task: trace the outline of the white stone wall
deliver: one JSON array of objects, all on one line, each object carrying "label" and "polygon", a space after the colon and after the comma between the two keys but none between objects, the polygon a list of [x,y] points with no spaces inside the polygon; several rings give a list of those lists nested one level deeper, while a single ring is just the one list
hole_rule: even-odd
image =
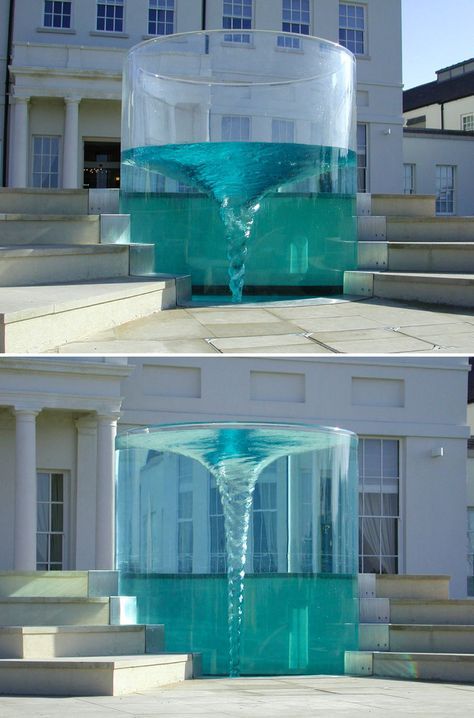
[{"label": "white stone wall", "polygon": [[[474,114],[474,95],[469,97],[461,98],[450,102],[444,103],[444,129],[449,130],[463,130],[462,117],[469,114]],[[404,113],[405,122],[409,119],[426,115],[426,128],[437,129],[442,129],[442,113],[440,104],[435,104],[409,111]]]},{"label": "white stone wall", "polygon": [[455,166],[455,214],[461,216],[474,215],[474,197],[472,189],[474,158],[474,137],[458,135],[453,137],[439,134],[421,134],[405,134],[403,145],[404,162],[415,164],[415,193],[422,195],[436,195],[436,165],[448,165]]},{"label": "white stone wall", "polygon": [[[77,156],[66,157],[79,186],[82,181],[83,138],[93,136],[98,139],[115,139],[119,137],[116,103],[121,97],[121,70],[124,53],[131,47],[146,38],[148,0],[127,0],[123,34],[95,32],[96,0],[74,0],[71,32],[47,31],[42,27],[42,3],[34,3],[33,12],[30,0],[17,0],[15,22],[11,124],[15,129],[10,140],[9,185],[22,186],[31,183],[31,167],[17,167],[25,163],[15,148],[25,143],[29,146],[37,117],[37,98],[57,98],[59,105],[44,103],[41,112],[51,111],[51,126],[56,134],[58,125],[57,110],[65,111],[65,98],[79,100],[79,139]],[[368,182],[371,192],[400,192],[402,184],[401,0],[360,0],[367,8],[367,55],[358,58],[358,120],[368,124],[369,152]],[[312,33],[333,41],[338,39],[338,0],[312,0]],[[176,31],[183,32],[202,28],[202,6],[198,0],[176,0]],[[281,6],[279,0],[254,0],[254,28],[281,30]],[[222,27],[222,0],[207,0],[207,28],[213,29]],[[106,113],[94,113],[92,105],[85,100],[106,100]],[[17,98],[33,98],[25,110],[24,104],[16,105]],[[104,129],[102,120],[110,126]],[[81,123],[87,124],[87,132]]]}]

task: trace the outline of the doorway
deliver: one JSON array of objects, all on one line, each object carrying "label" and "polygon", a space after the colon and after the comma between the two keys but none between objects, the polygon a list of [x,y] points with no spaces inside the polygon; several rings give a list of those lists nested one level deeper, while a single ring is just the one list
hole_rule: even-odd
[{"label": "doorway", "polygon": [[84,141],[84,170],[83,187],[92,189],[120,188],[120,142],[106,141]]}]

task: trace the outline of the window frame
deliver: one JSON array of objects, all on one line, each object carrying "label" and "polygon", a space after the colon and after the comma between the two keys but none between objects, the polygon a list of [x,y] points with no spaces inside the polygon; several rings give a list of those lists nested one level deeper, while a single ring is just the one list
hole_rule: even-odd
[{"label": "window frame", "polygon": [[[300,4],[298,9],[294,9],[292,0],[281,0],[281,20],[282,32],[295,34],[299,34],[303,37],[311,35],[312,19],[312,9],[310,0],[296,0]],[[302,47],[302,43],[300,39],[285,35],[277,36],[277,48],[281,50],[294,51],[301,51]],[[299,13],[300,18],[300,22],[292,22],[294,13]],[[307,22],[302,21],[303,13],[307,13]],[[307,3],[307,7],[303,8],[303,3]],[[289,13],[289,16],[285,17],[285,13]],[[285,7],[286,3],[290,7]]]},{"label": "window frame", "polygon": [[[403,193],[406,195],[412,195],[416,194],[416,163],[403,163],[404,180],[404,184]],[[409,179],[409,184],[407,184],[407,179]]]},{"label": "window frame", "polygon": [[[368,9],[366,3],[346,2],[339,2],[338,27],[338,40],[339,44],[352,52],[357,57],[368,58]],[[357,16],[357,9],[362,10],[363,16],[363,25],[362,29],[355,27],[349,27],[348,15],[346,12],[346,25],[342,26],[341,15],[343,6],[347,9],[351,7],[355,9],[355,15]],[[358,51],[356,46],[358,42],[354,36],[353,42],[347,39],[347,32],[362,32],[362,51]],[[345,39],[342,38],[342,33],[346,33]],[[357,17],[355,17],[355,21],[357,24]]]},{"label": "window frame", "polygon": [[[36,531],[36,544],[37,548],[36,561],[36,570],[43,571],[66,570],[68,566],[68,539],[69,523],[68,519],[69,503],[69,484],[67,473],[62,470],[38,469],[36,473],[37,486],[40,475],[47,475],[49,484],[48,489],[48,500],[39,500],[37,495],[36,504],[36,510],[38,514],[40,504],[48,505],[48,530],[43,530],[39,531],[37,524]],[[62,536],[62,557],[60,562],[51,561],[51,536]],[[52,506],[62,506],[62,531],[51,530]],[[52,501],[52,476],[62,476],[62,501]],[[38,537],[45,534],[48,538],[47,557],[47,562],[38,561]],[[39,569],[38,566],[44,566]],[[52,568],[53,563],[55,567]]]},{"label": "window frame", "polygon": [[[44,0],[43,7],[41,29],[49,31],[71,31],[73,28],[73,4],[72,0]],[[51,15],[51,21],[54,22],[54,18],[56,14],[54,11],[55,2],[59,2],[62,6],[59,16],[61,19],[61,24],[58,26],[46,24],[46,15]],[[64,17],[68,17],[63,12],[66,3],[70,6],[69,19],[69,25],[65,26],[63,22]],[[51,2],[53,6],[51,13],[45,11],[48,2]]]},{"label": "window frame", "polygon": [[[369,178],[369,124],[362,122],[357,124],[357,152],[356,150],[357,158],[357,193],[367,193],[370,191]],[[365,135],[364,139],[365,145],[359,144],[359,128],[364,128]],[[360,164],[359,158],[364,157],[364,163]],[[363,177],[363,183],[360,182],[358,178]]]},{"label": "window frame", "polygon": [[[149,37],[164,37],[168,35],[176,33],[176,0],[148,0],[148,23],[147,28]],[[166,27],[170,24],[167,19],[168,13],[172,14],[171,32],[166,32]],[[158,32],[158,26],[161,21],[165,28],[165,32],[162,33]],[[165,17],[163,21],[159,20],[158,15],[160,11],[165,13]],[[150,16],[153,11],[157,15],[153,21]],[[156,31],[152,31],[152,23],[154,23],[156,27]],[[170,7],[168,7],[168,3],[172,3]],[[152,3],[154,3],[155,7],[152,7]],[[160,8],[160,3],[164,5]]]},{"label": "window frame", "polygon": [[[465,132],[473,132],[474,130],[474,113],[469,113],[461,115],[461,130]],[[466,127],[465,124],[470,124],[470,127]],[[466,122],[466,120],[468,121],[470,122]]]},{"label": "window frame", "polygon": [[[436,164],[435,169],[436,206],[436,216],[452,216],[456,214],[456,175],[457,165]],[[452,170],[452,186],[447,186],[442,189],[441,181],[442,182],[441,172],[440,171],[443,170]],[[442,193],[446,195],[445,199],[440,198]],[[451,206],[451,212],[449,209]]]},{"label": "window frame", "polygon": [[[107,34],[125,34],[125,8],[126,10],[125,0],[96,0],[96,21],[95,32]],[[121,29],[117,29],[116,24],[117,20],[116,13],[113,14],[113,24],[114,26],[112,30],[106,28],[107,14],[107,7],[122,8],[122,16],[121,21],[122,25]],[[104,5],[106,9],[106,13],[104,17],[104,28],[99,28],[99,5]]]},{"label": "window frame", "polygon": [[[251,141],[252,133],[252,124],[251,117],[246,115],[239,115],[236,114],[232,115],[221,115],[221,141],[226,142],[247,142]],[[233,136],[224,138],[224,120],[234,120],[239,118],[240,122],[240,130],[242,130],[242,120],[247,120],[248,130],[248,136],[242,140],[242,132],[240,132],[240,136],[238,140]]]},{"label": "window frame", "polygon": [[[222,29],[229,32],[224,34],[224,43],[235,43],[245,47],[251,46],[251,35],[248,31],[253,30],[254,16],[254,4],[253,0],[223,0],[222,5]],[[248,16],[246,16],[244,10],[250,6],[250,18],[248,27],[243,26],[248,20]],[[242,6],[242,14],[238,15],[235,10],[236,5]],[[226,6],[230,6],[230,11],[226,13]],[[225,27],[228,20],[229,26]],[[240,22],[240,28],[238,25]]]},{"label": "window frame", "polygon": [[[31,151],[30,155],[31,159],[31,170],[30,175],[31,187],[36,187],[46,189],[60,189],[62,185],[62,135],[40,135],[34,134],[31,138]],[[58,168],[57,172],[52,172],[50,168],[46,173],[42,169],[39,171],[35,171],[35,159],[37,156],[35,150],[35,141],[36,139],[46,140],[57,140],[58,144],[58,150],[57,154],[58,164]],[[51,180],[46,187],[43,183],[42,179],[44,175],[52,176],[53,175],[57,175],[57,185],[51,184]],[[50,158],[50,166],[52,154],[46,155],[42,152],[39,154],[41,167],[43,164],[43,158],[47,156]],[[41,179],[39,184],[35,184],[35,175],[39,175]],[[43,142],[42,143],[42,150],[43,148]]]},{"label": "window frame", "polygon": [[[401,525],[402,521],[401,512],[402,500],[402,441],[401,437],[373,436],[359,436],[359,488],[358,492],[359,500],[359,535],[360,539],[359,552],[359,572],[366,572],[364,559],[376,558],[376,554],[364,554],[363,550],[364,544],[364,519],[376,519],[381,527],[383,519],[396,520],[396,529],[394,534],[396,555],[382,553],[380,545],[378,556],[379,571],[374,573],[389,573],[382,571],[382,557],[394,558],[396,569],[394,575],[402,573],[402,548],[401,544],[402,534]],[[366,474],[365,469],[365,441],[381,441],[380,469],[380,476],[371,476]],[[383,442],[397,442],[397,477],[384,476],[383,467]],[[365,511],[365,494],[380,495],[380,511],[372,514]],[[397,509],[396,516],[392,513],[386,513],[384,509],[384,499],[385,495],[397,495]],[[366,479],[380,479],[380,491],[364,491],[365,486],[372,483]],[[384,477],[388,481],[396,482],[397,491],[383,491],[384,485]]]}]

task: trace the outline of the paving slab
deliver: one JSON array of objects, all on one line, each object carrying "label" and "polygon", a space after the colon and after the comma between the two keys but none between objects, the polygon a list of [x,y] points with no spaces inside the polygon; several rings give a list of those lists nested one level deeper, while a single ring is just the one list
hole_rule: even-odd
[{"label": "paving slab", "polygon": [[432,717],[471,716],[474,710],[474,685],[392,680],[388,679],[320,676],[291,677],[189,680],[175,685],[120,697],[51,698],[45,697],[0,697],[0,715],[4,718],[28,718],[43,716],[50,718],[112,718],[122,716],[138,718],[147,716],[172,717],[202,716],[260,718],[314,718],[365,716],[391,718],[411,716]]},{"label": "paving slab", "polygon": [[59,347],[56,351],[70,353],[114,353],[135,354],[143,352],[166,353],[200,353],[207,354],[211,352],[261,354],[361,353],[366,354],[397,353],[474,353],[474,310],[379,299],[329,298],[279,301],[239,305],[226,304],[203,306],[202,301],[191,303],[181,308],[160,312],[102,333],[92,334],[81,341]]}]

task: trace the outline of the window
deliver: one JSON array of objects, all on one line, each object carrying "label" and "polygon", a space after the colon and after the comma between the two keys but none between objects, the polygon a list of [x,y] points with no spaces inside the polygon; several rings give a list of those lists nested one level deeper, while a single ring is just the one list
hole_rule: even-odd
[{"label": "window", "polygon": [[[282,0],[282,31],[305,35],[310,35],[310,4],[309,0]],[[293,49],[300,49],[301,43],[299,39],[280,35],[277,39],[277,46],[282,48]]]},{"label": "window", "polygon": [[407,163],[403,165],[404,175],[404,194],[411,195],[415,194],[415,164]]},{"label": "window", "polygon": [[250,141],[250,118],[243,116],[224,116],[222,119],[222,141]]},{"label": "window", "polygon": [[465,115],[461,117],[462,123],[462,130],[465,131],[474,131],[474,114],[468,114],[470,115]]},{"label": "window", "polygon": [[399,441],[390,439],[362,438],[359,445],[359,514],[360,518],[359,541],[360,550],[359,571],[367,573],[382,573],[393,574],[398,572],[398,528],[399,506]]},{"label": "window", "polygon": [[339,43],[355,54],[362,55],[366,53],[365,46],[365,9],[363,5],[339,3]]},{"label": "window", "polygon": [[123,32],[124,26],[124,0],[105,0],[102,2],[97,2],[97,23],[96,27],[97,31],[114,32]]},{"label": "window", "polygon": [[470,507],[468,510],[468,596],[474,596],[474,507]]},{"label": "window", "polygon": [[253,573],[265,573],[276,572],[278,568],[277,523],[277,486],[276,477],[265,477],[263,471],[260,480],[256,483],[253,498],[252,524],[253,534]]},{"label": "window", "polygon": [[71,28],[71,2],[47,0],[45,0],[44,7],[43,25],[48,28],[69,29]]},{"label": "window", "polygon": [[193,485],[192,460],[183,456],[178,456],[178,552],[178,573],[191,573],[193,566]]},{"label": "window", "polygon": [[294,135],[295,126],[294,121],[276,119],[272,119],[272,142],[279,143],[294,143],[295,140]]},{"label": "window", "polygon": [[209,515],[210,537],[210,573],[225,573],[227,569],[224,518],[221,496],[214,477],[210,476],[209,497]]},{"label": "window", "polygon": [[33,136],[33,162],[32,183],[33,187],[50,188],[59,188],[59,148],[60,138],[57,136]]},{"label": "window", "polygon": [[367,153],[367,125],[363,124],[357,124],[357,192],[368,192],[367,171],[368,160]]},{"label": "window", "polygon": [[64,493],[65,489],[64,482],[64,475],[60,473],[38,472],[37,477],[37,562],[36,569],[40,571],[62,570],[64,563],[64,530],[65,506]]},{"label": "window", "polygon": [[436,165],[436,193],[437,197],[436,202],[436,213],[440,215],[450,215],[454,214],[455,171],[455,167],[447,165]]},{"label": "window", "polygon": [[167,35],[175,33],[174,32],[175,0],[149,0],[148,21],[148,33],[151,35]]},{"label": "window", "polygon": [[[252,27],[252,0],[224,0],[223,5],[223,28],[235,30],[250,30]],[[246,33],[233,33],[224,35],[224,40],[231,42],[250,43],[250,34]]]}]

